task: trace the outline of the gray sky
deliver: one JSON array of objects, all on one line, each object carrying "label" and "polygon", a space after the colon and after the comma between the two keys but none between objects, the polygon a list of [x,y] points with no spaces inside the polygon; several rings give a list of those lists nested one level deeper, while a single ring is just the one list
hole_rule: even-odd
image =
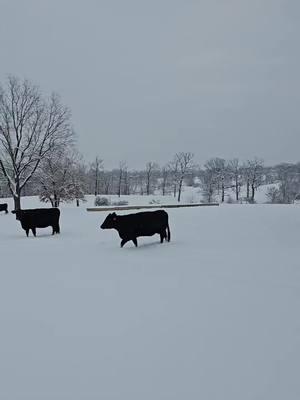
[{"label": "gray sky", "polygon": [[267,164],[283,161],[300,161],[300,0],[85,0],[0,0],[0,82],[4,80],[8,73],[31,79],[47,93],[54,90],[60,93],[63,100],[72,110],[74,126],[78,135],[79,148],[87,160],[98,155],[103,158],[107,167],[117,166],[120,160],[126,160],[130,168],[143,167],[146,161],[152,160],[161,163],[169,160],[178,151],[193,151],[200,164],[214,156],[248,158],[255,156],[264,158]]}]

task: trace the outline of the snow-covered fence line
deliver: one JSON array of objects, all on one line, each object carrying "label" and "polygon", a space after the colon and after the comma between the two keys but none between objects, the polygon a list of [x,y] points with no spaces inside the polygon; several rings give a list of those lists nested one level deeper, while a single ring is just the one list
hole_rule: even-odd
[{"label": "snow-covered fence line", "polygon": [[190,207],[211,206],[219,206],[219,203],[195,203],[191,204],[183,204],[153,205],[146,205],[126,206],[122,206],[100,207],[95,207],[87,208],[87,211],[92,211],[90,212],[99,211],[111,211],[124,210],[145,209],[149,209],[176,208]]}]

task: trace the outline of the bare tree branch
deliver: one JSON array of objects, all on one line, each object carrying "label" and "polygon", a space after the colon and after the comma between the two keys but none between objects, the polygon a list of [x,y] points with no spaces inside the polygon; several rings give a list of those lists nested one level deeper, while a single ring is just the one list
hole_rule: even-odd
[{"label": "bare tree branch", "polygon": [[65,146],[71,143],[74,135],[70,123],[71,115],[69,109],[61,104],[60,97],[56,94],[52,94],[48,100],[43,97],[38,87],[27,80],[22,81],[14,76],[10,76],[7,80],[5,88],[0,86],[0,165],[11,192],[15,200],[15,207],[20,208],[20,197],[21,191],[26,185],[37,171],[42,160],[50,153],[61,147]]}]

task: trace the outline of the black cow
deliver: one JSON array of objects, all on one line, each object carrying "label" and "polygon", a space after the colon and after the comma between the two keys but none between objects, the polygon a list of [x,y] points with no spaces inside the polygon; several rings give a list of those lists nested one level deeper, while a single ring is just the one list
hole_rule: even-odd
[{"label": "black cow", "polygon": [[147,212],[141,212],[133,214],[123,215],[121,216],[114,213],[109,214],[104,221],[101,226],[102,229],[116,229],[121,239],[121,248],[129,241],[132,240],[137,248],[137,237],[144,236],[151,236],[155,234],[159,234],[161,244],[165,238],[165,240],[170,241],[170,231],[168,221],[168,215],[166,211],[162,210]]},{"label": "black cow", "polygon": [[36,236],[36,228],[44,228],[52,225],[53,232],[52,230],[52,236],[56,233],[60,233],[59,219],[60,215],[60,210],[57,208],[42,208],[38,209],[13,210],[12,213],[16,215],[16,219],[20,221],[22,227],[25,231],[28,238],[30,228],[34,236]]},{"label": "black cow", "polygon": [[0,212],[3,211],[5,211],[6,215],[8,212],[8,204],[6,203],[2,203],[4,204],[0,204]]}]

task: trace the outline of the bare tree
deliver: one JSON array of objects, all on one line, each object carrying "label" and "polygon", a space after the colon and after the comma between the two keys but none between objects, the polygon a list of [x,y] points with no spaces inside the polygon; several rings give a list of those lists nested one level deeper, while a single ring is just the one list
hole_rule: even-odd
[{"label": "bare tree", "polygon": [[139,171],[133,170],[135,171],[131,171],[130,178],[130,187],[131,193],[139,193],[139,186],[140,182]]},{"label": "bare tree", "polygon": [[176,197],[177,193],[178,185],[179,171],[179,167],[178,158],[175,156],[174,158],[168,165],[172,181],[173,189],[173,196]]},{"label": "bare tree", "polygon": [[181,199],[182,187],[184,179],[186,176],[191,170],[193,166],[193,159],[194,155],[192,153],[188,152],[180,152],[175,155],[175,164],[177,164],[178,168],[177,176],[178,182],[178,195],[177,199],[179,203]]},{"label": "bare tree", "polygon": [[103,172],[103,160],[96,156],[95,160],[91,165],[92,172],[94,177],[94,193],[96,197],[99,193],[99,184],[100,174],[102,170]]},{"label": "bare tree", "polygon": [[[275,198],[276,202],[283,203],[292,203],[300,192],[300,164],[282,163],[276,166],[276,171],[278,187],[276,194],[278,195]],[[268,193],[272,193],[271,188]]]},{"label": "bare tree", "polygon": [[251,189],[251,195],[250,199],[253,203],[255,199],[255,192],[259,186],[261,186],[263,182],[264,171],[263,166],[263,160],[256,158],[254,160],[248,161],[248,176],[249,182]]},{"label": "bare tree", "polygon": [[166,194],[167,189],[168,185],[168,182],[170,174],[170,167],[169,165],[165,165],[161,170],[161,185],[162,195],[165,196]]},{"label": "bare tree", "polygon": [[213,176],[213,180],[217,190],[219,196],[221,192],[221,202],[225,202],[225,190],[228,188],[229,184],[229,177],[227,165],[225,160],[221,158],[212,158],[206,162],[205,167],[208,170],[210,170],[210,175]]},{"label": "bare tree", "polygon": [[149,195],[150,195],[152,191],[153,179],[154,173],[158,170],[158,166],[157,163],[153,162],[148,162],[146,165],[145,175],[146,181],[146,194]]},{"label": "bare tree", "polygon": [[37,170],[42,160],[56,148],[63,146],[72,139],[73,134],[70,123],[70,112],[68,108],[62,105],[57,94],[52,94],[48,100],[41,95],[39,88],[27,80],[21,81],[17,78],[12,76],[8,78],[5,88],[0,85],[0,166],[14,200],[15,209],[21,209],[21,192]]},{"label": "bare tree", "polygon": [[130,185],[131,177],[127,167],[124,169],[123,178],[123,194],[125,195],[129,195],[130,193]]},{"label": "bare tree", "polygon": [[112,172],[113,171],[104,171],[103,176],[104,194],[106,194],[107,195],[111,193],[113,189],[114,175]]},{"label": "bare tree", "polygon": [[119,168],[118,185],[118,197],[122,196],[121,195],[122,189],[122,185],[124,177],[125,171],[127,171],[127,165],[125,161],[121,161],[119,164]]},{"label": "bare tree", "polygon": [[216,183],[216,175],[213,169],[209,168],[207,168],[201,173],[200,177],[200,181],[201,181],[200,185],[203,195],[204,199],[209,203],[211,203],[214,199],[214,198],[216,191],[217,184]]},{"label": "bare tree", "polygon": [[231,179],[232,179],[234,187],[235,193],[236,201],[239,201],[239,195],[241,190],[242,184],[242,170],[238,159],[236,158],[231,160],[230,160],[228,164],[228,171]]},{"label": "bare tree", "polygon": [[276,187],[273,186],[267,189],[266,196],[268,200],[269,203],[281,203],[282,201],[281,194],[280,190]]},{"label": "bare tree", "polygon": [[242,169],[241,168],[244,183],[246,186],[246,198],[249,202],[250,200],[250,186],[251,170],[249,164],[249,162],[243,164]]}]

